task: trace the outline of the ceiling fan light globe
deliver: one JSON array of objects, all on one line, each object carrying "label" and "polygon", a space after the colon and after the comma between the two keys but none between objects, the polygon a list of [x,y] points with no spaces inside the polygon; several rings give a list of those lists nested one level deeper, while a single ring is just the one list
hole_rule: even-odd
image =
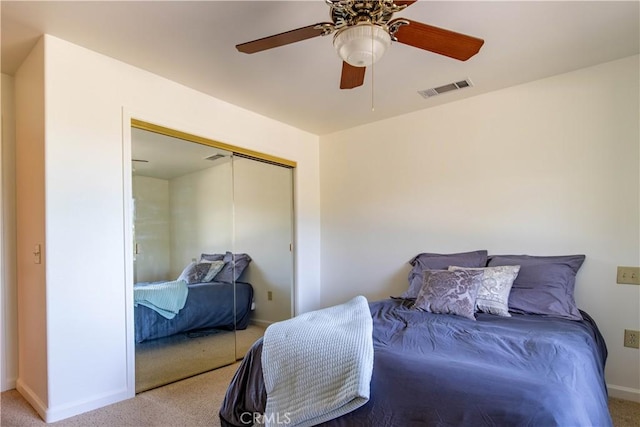
[{"label": "ceiling fan light globe", "polygon": [[382,26],[364,23],[345,28],[336,33],[333,43],[338,55],[346,62],[355,67],[367,67],[379,60],[387,50],[391,43],[391,38],[388,32]]}]

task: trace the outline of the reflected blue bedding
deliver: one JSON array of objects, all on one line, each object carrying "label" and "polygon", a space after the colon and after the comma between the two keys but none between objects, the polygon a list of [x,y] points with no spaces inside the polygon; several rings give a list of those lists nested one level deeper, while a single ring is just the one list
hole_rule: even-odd
[{"label": "reflected blue bedding", "polygon": [[216,328],[230,330],[234,330],[234,319],[236,329],[245,329],[249,322],[253,297],[253,288],[249,283],[235,282],[235,297],[234,295],[234,284],[219,282],[188,284],[188,294],[184,307],[171,319],[166,318],[150,308],[140,305],[134,308],[135,339],[137,343],[182,333]]},{"label": "reflected blue bedding", "polygon": [[[369,403],[350,413],[321,425],[324,426],[463,426],[472,425],[549,426],[611,426],[604,376],[604,366],[607,354],[606,347],[595,322],[583,311],[584,321],[577,321],[533,315],[514,315],[510,318],[478,313],[476,321],[452,315],[434,314],[410,309],[404,301],[391,299],[369,303],[373,319],[374,365]],[[239,426],[249,419],[245,412],[262,412],[266,401],[260,363],[261,342],[257,341],[249,352],[232,381],[220,412],[222,426]]]}]

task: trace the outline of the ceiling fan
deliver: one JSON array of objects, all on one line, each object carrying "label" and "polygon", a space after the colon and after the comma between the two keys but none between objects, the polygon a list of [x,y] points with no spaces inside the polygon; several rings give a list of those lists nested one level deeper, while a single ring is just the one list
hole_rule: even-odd
[{"label": "ceiling fan", "polygon": [[319,36],[324,36],[335,33],[333,43],[339,55],[343,60],[340,89],[350,89],[363,85],[366,67],[379,60],[393,40],[394,41],[463,61],[467,60],[476,54],[485,41],[478,38],[403,18],[391,19],[393,14],[402,10],[418,0],[324,0],[329,5],[332,22],[322,22],[271,36],[236,45],[238,51],[250,54],[289,44]]}]

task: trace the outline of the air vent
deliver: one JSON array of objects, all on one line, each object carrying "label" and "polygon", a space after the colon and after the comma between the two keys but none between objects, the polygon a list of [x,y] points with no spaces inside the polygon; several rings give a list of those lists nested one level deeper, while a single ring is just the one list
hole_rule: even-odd
[{"label": "air vent", "polygon": [[211,156],[205,158],[205,160],[215,161],[216,160],[225,157],[224,155],[218,153]]},{"label": "air vent", "polygon": [[433,97],[447,92],[459,90],[464,88],[474,86],[469,78],[461,81],[455,82],[437,87],[418,91],[418,92],[422,97],[427,98]]}]

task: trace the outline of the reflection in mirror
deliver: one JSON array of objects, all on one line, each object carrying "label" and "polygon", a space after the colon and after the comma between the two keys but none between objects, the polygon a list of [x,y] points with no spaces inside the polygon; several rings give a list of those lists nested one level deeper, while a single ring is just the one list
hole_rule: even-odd
[{"label": "reflection in mirror", "polygon": [[136,393],[232,363],[241,358],[270,323],[288,318],[293,314],[293,254],[291,250],[293,231],[293,170],[288,167],[241,157],[196,139],[199,143],[139,128],[132,127],[134,293],[134,321],[136,345]]},{"label": "reflection in mirror", "polygon": [[254,290],[255,310],[249,327],[243,330],[238,329],[236,334],[237,358],[243,357],[253,342],[264,333],[264,329],[271,323],[290,318],[293,313],[293,255],[291,243],[293,242],[293,169],[242,157],[233,156],[234,209],[234,244],[238,252],[249,254],[252,260],[241,280],[252,284]]},{"label": "reflection in mirror", "polygon": [[[233,179],[231,154],[212,147],[134,128],[132,132],[132,192],[134,200],[134,322],[136,346],[136,393],[235,362],[235,329],[234,285],[228,270],[232,264],[223,257],[233,246]],[[220,260],[201,260],[201,253],[222,253]],[[242,310],[247,312],[251,310],[252,298],[249,294]]]}]

